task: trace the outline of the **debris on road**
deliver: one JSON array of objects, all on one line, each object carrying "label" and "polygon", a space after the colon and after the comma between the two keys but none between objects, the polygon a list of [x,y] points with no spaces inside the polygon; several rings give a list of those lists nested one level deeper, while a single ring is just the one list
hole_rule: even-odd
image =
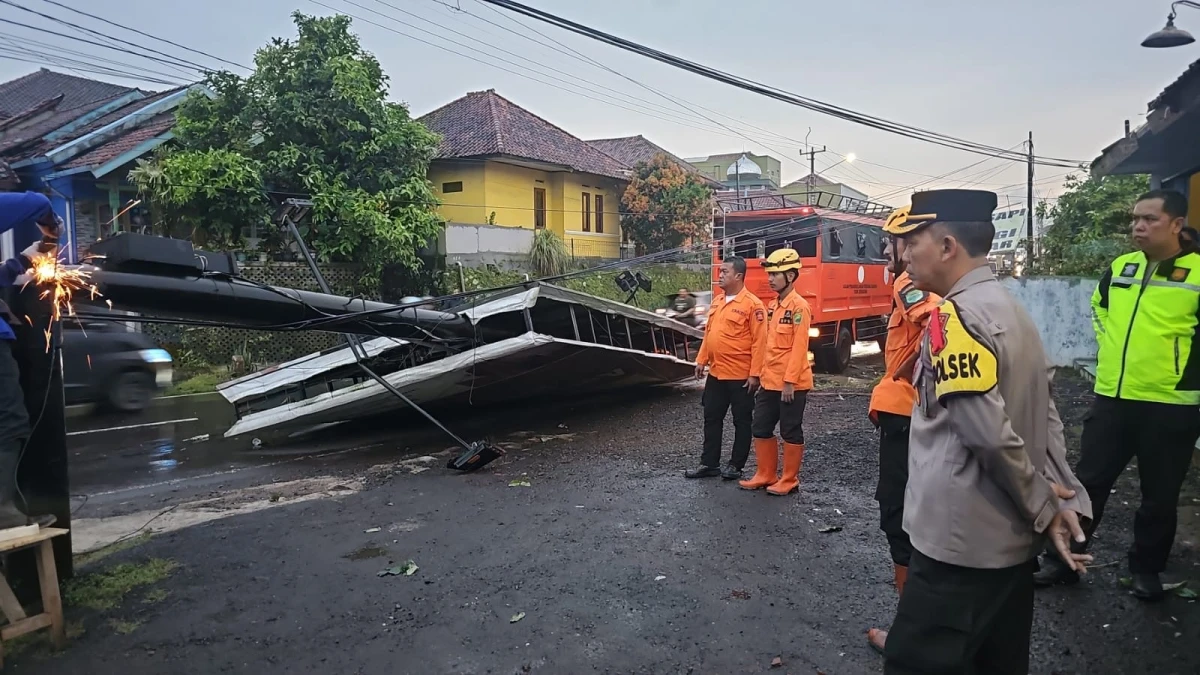
[{"label": "debris on road", "polygon": [[202,442],[210,440],[210,434],[206,433],[200,435],[194,436],[186,439],[182,442],[188,443],[193,442]]},{"label": "debris on road", "polygon": [[770,668],[778,668],[783,667],[784,663],[781,657],[777,656],[771,661]]},{"label": "debris on road", "polygon": [[522,620],[526,616],[526,612],[520,612],[510,617],[510,623],[516,623]]},{"label": "debris on road", "polygon": [[417,572],[419,568],[414,561],[409,560],[402,565],[394,566],[380,571],[377,576],[381,577],[388,576],[411,576]]},{"label": "debris on road", "polygon": [[531,487],[531,484],[529,480],[525,478],[518,478],[520,479],[515,479],[509,482],[508,487]]},{"label": "debris on road", "polygon": [[379,527],[373,527],[365,530],[364,529],[364,533],[374,533],[379,532],[383,529]]},{"label": "debris on road", "polygon": [[818,529],[818,532],[823,533],[833,533],[841,531],[843,528],[840,526],[826,526]]},{"label": "debris on road", "polygon": [[655,581],[661,581],[666,579],[667,577],[664,575],[659,575],[655,577]]}]

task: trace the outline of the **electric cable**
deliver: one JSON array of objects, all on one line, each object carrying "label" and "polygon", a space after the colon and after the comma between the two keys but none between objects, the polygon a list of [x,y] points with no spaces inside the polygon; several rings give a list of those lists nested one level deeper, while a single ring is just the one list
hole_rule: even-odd
[{"label": "electric cable", "polygon": [[[978,154],[998,154],[1012,160],[1027,161],[1027,157],[1009,152],[997,147],[970,141],[945,134],[857,112],[721,71],[666,53],[510,0],[479,0],[486,3],[524,15],[560,28],[672,66],[711,79],[784,102],[879,130],[931,143]],[[1071,168],[1080,165],[1080,161],[1049,157],[1034,157],[1035,163]]]}]

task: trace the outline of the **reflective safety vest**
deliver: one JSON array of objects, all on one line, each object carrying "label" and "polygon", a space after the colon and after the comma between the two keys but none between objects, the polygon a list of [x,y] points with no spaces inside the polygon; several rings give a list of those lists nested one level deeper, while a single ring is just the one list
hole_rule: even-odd
[{"label": "reflective safety vest", "polygon": [[1200,348],[1197,344],[1197,331],[1200,326],[1200,254],[1188,253],[1157,263],[1151,263],[1141,251],[1117,257],[1102,278],[1092,296],[1093,323],[1099,345],[1095,392],[1100,395],[1123,399],[1185,405],[1200,405]]}]

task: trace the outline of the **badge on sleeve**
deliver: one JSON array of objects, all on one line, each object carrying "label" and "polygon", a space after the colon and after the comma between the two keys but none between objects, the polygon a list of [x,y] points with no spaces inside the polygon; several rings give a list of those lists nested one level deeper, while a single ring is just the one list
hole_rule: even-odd
[{"label": "badge on sleeve", "polygon": [[922,302],[928,297],[928,293],[916,288],[913,284],[908,284],[901,291],[900,296],[904,309],[908,310]]},{"label": "badge on sleeve", "polygon": [[969,332],[963,324],[956,307],[951,301],[944,301],[931,315],[929,326],[929,343],[935,382],[935,396],[942,403],[947,397],[963,394],[984,394],[996,386],[998,378],[998,364],[995,354],[984,344]]},{"label": "badge on sleeve", "polygon": [[756,321],[761,323],[765,320],[764,313],[763,309],[760,308],[755,310],[754,316]]}]

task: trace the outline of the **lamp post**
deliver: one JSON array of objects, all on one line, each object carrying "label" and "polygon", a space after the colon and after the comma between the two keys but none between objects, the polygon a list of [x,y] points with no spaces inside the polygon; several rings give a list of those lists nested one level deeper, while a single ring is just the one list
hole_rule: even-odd
[{"label": "lamp post", "polygon": [[1200,9],[1200,3],[1189,0],[1178,0],[1172,3],[1166,24],[1164,28],[1151,34],[1142,41],[1141,46],[1149,48],[1167,48],[1187,45],[1195,42],[1195,38],[1187,31],[1177,28],[1174,24],[1174,20],[1177,16],[1176,7],[1181,5],[1195,9]]}]

